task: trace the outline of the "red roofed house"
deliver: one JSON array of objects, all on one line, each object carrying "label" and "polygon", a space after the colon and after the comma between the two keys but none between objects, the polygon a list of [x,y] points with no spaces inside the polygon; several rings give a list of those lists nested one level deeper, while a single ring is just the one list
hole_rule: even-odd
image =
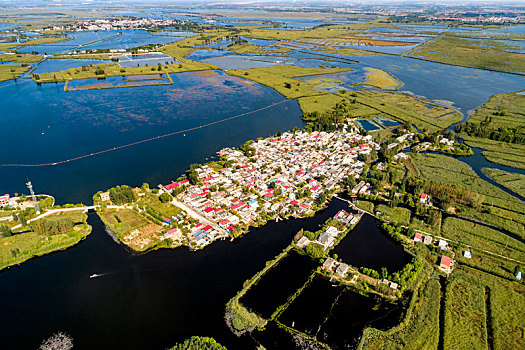
[{"label": "red roofed house", "polygon": [[425,193],[423,193],[420,198],[420,203],[427,203],[428,201],[428,195]]},{"label": "red roofed house", "polygon": [[169,184],[165,186],[164,186],[167,190],[171,190],[176,187],[177,187],[181,186],[178,184],[180,183],[174,182]]},{"label": "red roofed house", "polygon": [[10,198],[9,194],[5,194],[2,196],[0,196],[0,206],[5,206],[9,205],[9,198]]},{"label": "red roofed house", "polygon": [[208,207],[204,209],[204,213],[209,214],[212,212],[214,212],[214,209],[212,207]]},{"label": "red roofed house", "polygon": [[421,234],[417,233],[416,232],[413,240],[418,242],[422,242],[423,240],[423,238]]},{"label": "red roofed house", "polygon": [[209,232],[212,228],[212,226],[208,225],[204,227],[203,230],[207,232]]},{"label": "red roofed house", "polygon": [[274,196],[274,192],[273,194],[270,190],[270,192],[268,192],[264,195],[266,196],[264,197],[271,198]]},{"label": "red roofed house", "polygon": [[290,202],[290,205],[297,205],[299,202],[295,200],[294,200]]},{"label": "red roofed house", "polygon": [[240,208],[246,206],[246,203],[242,202],[240,202],[236,204],[232,206],[231,205],[231,210],[235,210]]},{"label": "red roofed house", "polygon": [[452,258],[451,258],[447,256],[442,256],[440,264],[440,268],[444,270],[450,270],[452,262]]},{"label": "red roofed house", "polygon": [[184,185],[189,184],[189,180],[183,180],[179,182],[180,185]]}]

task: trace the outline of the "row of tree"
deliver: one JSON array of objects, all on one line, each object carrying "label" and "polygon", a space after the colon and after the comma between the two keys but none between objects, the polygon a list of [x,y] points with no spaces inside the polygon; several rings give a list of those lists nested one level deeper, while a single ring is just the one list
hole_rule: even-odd
[{"label": "row of tree", "polygon": [[120,205],[128,203],[132,203],[136,201],[136,196],[132,188],[126,185],[121,185],[123,186],[117,186],[109,190],[109,194],[110,196],[111,202],[115,204]]},{"label": "row of tree", "polygon": [[71,231],[74,226],[74,222],[69,218],[62,218],[60,219],[43,219],[34,221],[30,225],[32,230],[36,233],[40,235],[45,235],[50,236],[60,234],[66,234]]},{"label": "row of tree", "polygon": [[487,119],[479,124],[469,122],[462,124],[457,125],[456,130],[459,132],[463,132],[471,136],[472,136],[510,143],[521,144],[525,144],[525,130],[523,127],[513,128],[495,128],[490,126],[490,122],[491,116]]}]

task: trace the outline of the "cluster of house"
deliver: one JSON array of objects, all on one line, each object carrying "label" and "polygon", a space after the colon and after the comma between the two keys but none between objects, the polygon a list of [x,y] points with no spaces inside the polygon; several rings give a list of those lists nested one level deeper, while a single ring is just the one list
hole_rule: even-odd
[{"label": "cluster of house", "polygon": [[350,268],[349,265],[341,262],[338,262],[334,259],[330,257],[323,262],[322,268],[328,272],[334,273],[337,277],[344,278],[348,272]]},{"label": "cluster of house", "polygon": [[23,210],[29,207],[34,207],[35,205],[34,201],[29,200],[21,201],[19,196],[12,197],[8,194],[3,194],[5,195],[0,196],[0,209],[4,207],[19,209]]},{"label": "cluster of house", "polygon": [[[379,145],[373,141],[371,136],[362,137],[353,126],[348,130],[333,132],[315,132],[309,133],[305,131],[287,132],[278,137],[257,140],[249,146],[256,152],[250,158],[238,149],[226,148],[217,153],[229,165],[223,168],[207,165],[194,169],[200,181],[199,185],[192,185],[186,180],[162,186],[162,190],[173,194],[187,205],[228,232],[240,224],[248,225],[258,221],[263,213],[270,216],[287,215],[300,216],[311,212],[316,200],[324,193],[338,190],[340,184],[347,176],[359,177],[363,169],[364,163],[358,160],[358,156],[379,149]],[[330,238],[323,236],[326,240],[324,244],[330,245]]]},{"label": "cluster of house", "polygon": [[164,19],[144,18],[140,18],[136,19],[100,19],[79,21],[74,23],[60,26],[53,26],[52,30],[82,31],[107,30],[137,29],[147,29],[171,26],[185,23],[184,21]]},{"label": "cluster of house", "polygon": [[[337,239],[340,232],[336,227],[332,226],[328,226],[325,231],[322,232],[314,242],[322,246],[325,251],[328,249],[332,248]],[[306,248],[312,241],[308,238],[306,236],[302,236],[296,244],[301,248]]]},{"label": "cluster of house", "polygon": [[[443,255],[440,261],[440,265],[439,266],[442,270],[448,274],[452,271],[453,267],[454,261],[453,259],[445,255]],[[433,244],[434,240],[430,235],[423,235],[420,233],[415,233],[413,240],[416,242],[421,242],[427,245]],[[448,242],[442,238],[437,241],[437,246],[442,250],[448,250]],[[465,251],[463,255],[467,258],[471,257],[471,251]]]},{"label": "cluster of house", "polygon": [[438,151],[439,149],[444,147],[445,149],[454,150],[456,142],[452,139],[449,139],[445,137],[441,136],[440,135],[438,143],[433,143],[426,141],[414,146],[414,150],[418,151],[420,152],[429,150],[430,151]]}]

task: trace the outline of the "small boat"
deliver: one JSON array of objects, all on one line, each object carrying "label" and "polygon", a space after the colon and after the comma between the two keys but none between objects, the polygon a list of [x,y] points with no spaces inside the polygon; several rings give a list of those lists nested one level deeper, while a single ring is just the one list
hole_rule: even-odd
[{"label": "small boat", "polygon": [[102,275],[96,274],[92,274],[91,276],[90,274],[90,279],[93,278],[95,278],[100,276]]}]

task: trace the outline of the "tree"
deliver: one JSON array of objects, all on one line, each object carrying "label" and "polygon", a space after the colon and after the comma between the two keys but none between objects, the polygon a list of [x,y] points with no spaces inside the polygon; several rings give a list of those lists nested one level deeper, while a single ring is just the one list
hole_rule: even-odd
[{"label": "tree", "polygon": [[388,276],[388,271],[386,267],[382,267],[381,270],[381,277],[382,279],[386,279]]},{"label": "tree", "polygon": [[159,200],[163,203],[166,203],[171,201],[172,200],[172,196],[168,193],[165,192],[163,193],[159,196]]},{"label": "tree", "polygon": [[11,235],[11,231],[8,226],[4,224],[0,224],[0,236],[5,237],[10,237]]},{"label": "tree", "polygon": [[187,339],[182,343],[180,343],[171,348],[170,350],[226,350],[228,349],[217,342],[212,338],[208,337],[202,337],[194,336],[188,339]]},{"label": "tree", "polygon": [[306,250],[307,254],[316,259],[324,257],[326,254],[323,246],[319,244],[315,243],[310,243],[306,248]]},{"label": "tree", "polygon": [[200,179],[196,170],[198,168],[202,165],[199,164],[191,164],[189,169],[186,171],[186,175],[189,181],[192,185],[196,185],[200,183]]},{"label": "tree", "polygon": [[40,345],[39,350],[69,350],[73,348],[73,341],[72,337],[67,334],[68,333],[59,332],[54,334],[49,338],[47,339]]}]

